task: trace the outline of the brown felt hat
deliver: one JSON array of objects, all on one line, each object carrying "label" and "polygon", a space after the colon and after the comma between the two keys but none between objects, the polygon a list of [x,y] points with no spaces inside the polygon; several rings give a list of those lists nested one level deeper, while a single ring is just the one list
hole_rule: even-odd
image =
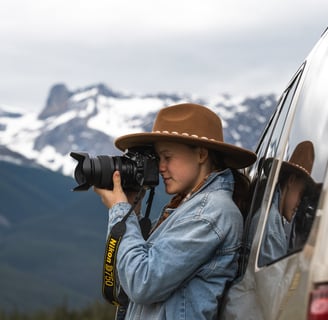
[{"label": "brown felt hat", "polygon": [[227,167],[234,168],[243,168],[248,166],[255,162],[256,158],[256,154],[250,151],[234,145],[229,144],[224,142],[222,125],[221,120],[216,113],[201,105],[189,103],[184,103],[171,106],[161,109],[158,113],[153,126],[152,132],[148,132],[125,135],[117,138],[115,142],[116,147],[123,151],[135,147],[150,145],[160,141],[169,141],[186,144],[201,146],[216,151],[223,159]]},{"label": "brown felt hat", "polygon": [[[311,141],[301,141],[295,148],[289,160],[282,162],[281,171],[280,173],[281,175],[293,173],[303,177],[311,182],[314,182],[311,176],[312,169],[314,161],[315,156],[313,144]],[[264,170],[267,176],[270,170],[273,158],[269,158],[266,160],[266,164],[264,164]]]},{"label": "brown felt hat", "polygon": [[292,171],[310,178],[314,161],[314,149],[312,141],[303,141],[296,146],[289,160],[282,163],[282,170],[288,171]]}]

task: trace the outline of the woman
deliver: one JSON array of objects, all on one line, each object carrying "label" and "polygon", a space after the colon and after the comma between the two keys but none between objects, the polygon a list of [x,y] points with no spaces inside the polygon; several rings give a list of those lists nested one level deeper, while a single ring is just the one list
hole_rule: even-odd
[{"label": "woman", "polygon": [[[237,205],[242,206],[240,187],[245,187],[245,177],[235,170],[251,165],[256,159],[256,154],[242,148],[224,142],[221,121],[217,115],[204,106],[186,103],[164,108],[157,115],[152,132],[126,135],[118,138],[115,143],[120,150],[124,150],[136,147],[153,145],[159,158],[159,172],[163,179],[166,192],[173,197],[154,226],[147,241],[143,239],[138,223],[137,214],[131,214],[126,221],[126,231],[121,241],[117,255],[117,270],[121,285],[128,296],[130,301],[125,319],[198,319],[216,319],[218,307],[226,284],[235,278],[238,266],[238,251],[241,241],[243,222],[242,215]],[[113,176],[113,191],[95,188],[109,210],[109,231],[132,208],[120,184],[120,175],[117,170]]]}]

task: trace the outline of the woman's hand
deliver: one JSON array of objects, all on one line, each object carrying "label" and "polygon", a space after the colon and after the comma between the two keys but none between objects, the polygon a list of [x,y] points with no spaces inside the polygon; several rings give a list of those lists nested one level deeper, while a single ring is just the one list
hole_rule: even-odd
[{"label": "woman's hand", "polygon": [[119,171],[115,171],[112,178],[113,180],[113,190],[103,189],[95,187],[94,186],[94,191],[100,196],[102,201],[106,207],[110,208],[116,204],[122,202],[128,202],[128,199],[122,188],[121,183],[121,179]]}]

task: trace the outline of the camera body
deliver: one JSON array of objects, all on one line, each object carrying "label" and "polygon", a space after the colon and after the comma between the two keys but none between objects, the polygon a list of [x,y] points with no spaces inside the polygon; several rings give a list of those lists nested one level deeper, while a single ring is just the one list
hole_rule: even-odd
[{"label": "camera body", "polygon": [[99,188],[113,189],[113,183],[112,178],[114,171],[118,170],[120,172],[122,188],[126,191],[129,190],[138,190],[142,187],[156,187],[159,183],[159,176],[158,159],[152,147],[131,148],[122,156],[117,156],[99,155],[93,158],[87,153],[81,152],[71,152],[70,156],[79,162],[78,163],[74,172],[74,176],[78,186],[73,189],[73,191],[87,191],[91,186],[95,186]]}]

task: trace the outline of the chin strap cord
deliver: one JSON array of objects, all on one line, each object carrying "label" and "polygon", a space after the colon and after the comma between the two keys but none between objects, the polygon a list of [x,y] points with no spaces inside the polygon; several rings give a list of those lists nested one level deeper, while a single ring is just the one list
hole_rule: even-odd
[{"label": "chin strap cord", "polygon": [[[103,297],[110,303],[119,307],[118,309],[125,309],[124,307],[128,305],[129,299],[123,289],[120,285],[116,268],[116,262],[118,249],[123,236],[126,231],[126,220],[133,211],[141,199],[144,189],[141,187],[131,207],[123,219],[114,225],[111,230],[107,240],[104,258],[103,269],[103,280],[102,289]],[[143,237],[146,240],[149,234],[151,226],[151,222],[149,218],[151,208],[155,192],[153,186],[150,190],[149,196],[147,202],[147,207],[145,215],[139,222]]]}]

